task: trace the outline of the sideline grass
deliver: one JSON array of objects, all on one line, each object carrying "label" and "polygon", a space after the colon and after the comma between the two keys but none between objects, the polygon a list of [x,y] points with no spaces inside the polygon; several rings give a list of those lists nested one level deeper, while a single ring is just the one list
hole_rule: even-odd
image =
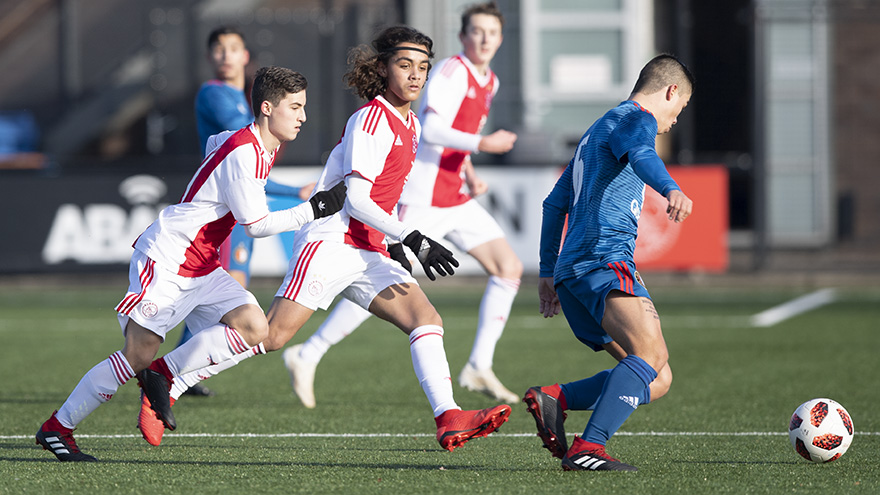
[{"label": "sideline grass", "polygon": [[[175,407],[181,435],[169,434],[161,447],[152,447],[136,436],[137,388],[132,382],[81,424],[77,434],[80,446],[103,462],[85,465],[62,464],[34,444],[32,436],[41,422],[64,400],[86,370],[121,346],[122,340],[112,309],[125,287],[50,287],[40,288],[0,287],[0,419],[0,493],[172,493],[195,492],[316,493],[339,492],[378,493],[579,493],[880,493],[880,435],[864,434],[880,431],[877,394],[880,291],[844,292],[837,302],[768,328],[749,328],[747,317],[808,292],[797,290],[652,288],[671,352],[675,381],[670,395],[637,411],[608,446],[612,454],[641,468],[638,473],[564,473],[532,434],[535,426],[522,404],[516,404],[510,420],[494,437],[476,440],[449,454],[433,441],[434,426],[429,407],[413,376],[406,338],[388,325],[373,318],[327,355],[319,367],[316,381],[317,409],[305,410],[292,395],[279,353],[251,359],[207,382],[219,395],[209,399],[184,397]],[[562,316],[547,321],[538,316],[532,287],[524,286],[496,354],[495,372],[518,393],[533,385],[578,379],[614,364],[607,356],[589,352],[574,340]],[[812,465],[795,456],[784,433],[791,412],[804,400],[826,395],[844,404],[852,414],[857,434],[849,453],[829,465]],[[447,352],[454,377],[467,359],[473,336],[482,283],[471,286],[424,285],[445,321]],[[490,401],[455,386],[456,400],[465,408],[488,407]],[[275,436],[300,433],[410,434],[382,438]],[[571,411],[567,423],[569,436],[580,432],[590,415]],[[292,341],[301,343],[316,329],[325,313],[318,313]],[[256,290],[264,306],[271,300],[273,289]],[[170,351],[177,337],[176,331],[160,352]],[[719,435],[686,435],[695,431]]]}]

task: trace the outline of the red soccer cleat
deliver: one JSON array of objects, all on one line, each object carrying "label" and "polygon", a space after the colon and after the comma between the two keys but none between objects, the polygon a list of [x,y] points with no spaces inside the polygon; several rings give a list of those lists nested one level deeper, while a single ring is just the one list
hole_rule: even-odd
[{"label": "red soccer cleat", "polygon": [[[141,408],[138,417],[138,428],[141,432],[144,439],[150,444],[156,446],[160,445],[164,434],[165,426],[163,422],[159,420],[152,408],[149,400],[143,392],[141,392]],[[175,399],[169,398],[170,405],[173,406]]]},{"label": "red soccer cleat", "polygon": [[437,430],[436,438],[442,447],[450,451],[461,446],[469,440],[473,438],[485,437],[497,430],[502,424],[508,420],[511,410],[509,405],[500,405],[491,408],[475,411],[464,411],[457,409],[447,410],[435,419]]}]

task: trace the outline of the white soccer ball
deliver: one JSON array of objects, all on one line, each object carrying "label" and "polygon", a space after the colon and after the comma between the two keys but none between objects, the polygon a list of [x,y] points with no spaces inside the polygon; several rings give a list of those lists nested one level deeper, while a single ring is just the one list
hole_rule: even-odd
[{"label": "white soccer ball", "polygon": [[842,405],[833,400],[825,398],[817,398],[803,403],[796,409],[791,418],[789,428],[790,441],[796,452],[806,460],[818,463],[827,463],[838,459],[846,452],[852,441],[854,434],[853,422],[849,414]]}]

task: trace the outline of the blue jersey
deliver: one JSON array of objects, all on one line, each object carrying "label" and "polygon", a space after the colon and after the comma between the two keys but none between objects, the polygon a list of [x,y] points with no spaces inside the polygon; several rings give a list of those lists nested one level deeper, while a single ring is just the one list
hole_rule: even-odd
[{"label": "blue jersey", "polygon": [[[632,259],[646,183],[665,197],[672,189],[679,189],[656,152],[655,143],[658,127],[655,116],[633,101],[626,101],[609,111],[592,125],[581,139],[574,156],[550,194],[545,200],[540,249],[540,277],[554,276],[555,284],[568,278],[581,276],[594,268],[611,262]],[[567,232],[561,252],[559,248],[566,212],[568,216]]]},{"label": "blue jersey", "polygon": [[195,110],[200,141],[200,152],[204,157],[207,140],[211,136],[229,130],[237,130],[248,125],[254,121],[252,112],[245,95],[244,91],[219,80],[210,80],[201,85],[196,97]]}]

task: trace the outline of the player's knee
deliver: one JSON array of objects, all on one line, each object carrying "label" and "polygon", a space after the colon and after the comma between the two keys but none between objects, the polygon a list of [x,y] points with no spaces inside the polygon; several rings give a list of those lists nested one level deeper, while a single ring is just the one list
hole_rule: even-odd
[{"label": "player's knee", "polygon": [[658,374],[657,378],[652,382],[650,387],[651,391],[651,400],[652,402],[662,397],[670,390],[672,381],[672,374],[670,366],[665,366]]},{"label": "player's knee", "polygon": [[245,323],[242,327],[237,329],[247,343],[251,346],[257,345],[268,337],[269,333],[269,327],[266,319],[264,316],[260,318],[252,318]]}]

